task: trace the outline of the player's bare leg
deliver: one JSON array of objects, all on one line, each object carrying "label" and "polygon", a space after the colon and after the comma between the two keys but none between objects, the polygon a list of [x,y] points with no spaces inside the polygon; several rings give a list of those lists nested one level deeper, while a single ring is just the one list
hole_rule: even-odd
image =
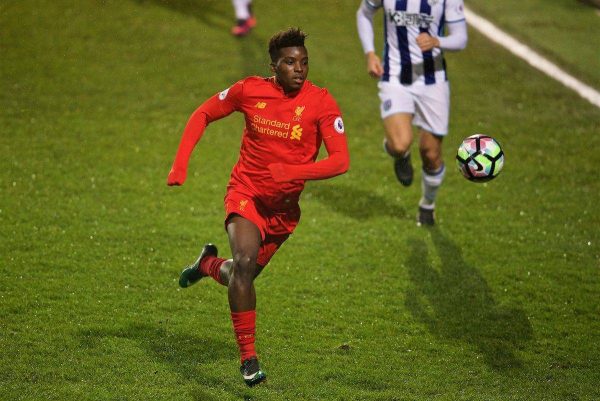
[{"label": "player's bare leg", "polygon": [[[221,281],[225,286],[229,286],[229,282],[231,278],[233,266],[233,259],[227,259],[220,267],[220,275]],[[262,272],[263,268],[263,266],[257,265],[257,268],[255,274],[255,278]]]},{"label": "player's bare leg", "polygon": [[229,302],[232,312],[241,312],[255,309],[256,303],[256,296],[253,282],[259,268],[256,262],[261,243],[261,235],[259,230],[254,223],[238,215],[235,215],[228,220],[227,229],[233,259],[228,282],[228,292]]},{"label": "player's bare leg", "polygon": [[241,363],[240,371],[247,385],[253,386],[265,380],[267,376],[260,369],[254,346],[256,297],[254,282],[255,277],[260,273],[261,269],[257,264],[257,257],[262,241],[260,232],[254,223],[238,215],[233,215],[227,222],[227,231],[233,258],[228,275],[228,297],[236,340],[240,349]]},{"label": "player's bare leg", "polygon": [[422,196],[419,203],[419,212],[417,218],[418,225],[434,225],[435,221],[434,211],[437,192],[443,180],[445,173],[445,168],[442,157],[442,137],[421,129],[420,132],[420,143],[419,145],[423,168],[422,181]]},{"label": "player's bare leg", "polygon": [[409,186],[412,182],[414,173],[410,157],[410,147],[413,139],[412,122],[413,115],[408,113],[398,113],[387,117],[383,120],[386,136],[384,142],[384,148],[388,154],[394,158],[394,169],[397,179],[404,186]]},{"label": "player's bare leg", "polygon": [[216,246],[212,244],[206,244],[195,262],[182,271],[179,281],[181,287],[186,288],[194,284],[204,277],[210,276],[219,283],[228,287],[229,301],[234,329],[240,350],[242,365],[240,370],[247,385],[253,386],[265,380],[266,376],[260,369],[254,348],[255,316],[256,297],[253,282],[264,268],[256,263],[256,259],[261,242],[261,237],[258,228],[251,222],[235,214],[228,222],[227,229],[229,236],[233,259],[227,259],[219,258]]},{"label": "player's bare leg", "polygon": [[[233,265],[233,259],[222,259],[217,257],[218,251],[214,245],[209,243],[204,246],[200,255],[194,263],[183,270],[180,276],[179,283],[182,288],[186,288],[196,283],[203,277],[211,276],[220,284],[228,287]],[[259,264],[255,277],[259,275],[263,268]]]}]

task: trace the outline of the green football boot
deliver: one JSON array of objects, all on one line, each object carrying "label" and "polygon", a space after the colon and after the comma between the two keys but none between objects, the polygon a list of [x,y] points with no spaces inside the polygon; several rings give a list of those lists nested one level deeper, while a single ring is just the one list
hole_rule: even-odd
[{"label": "green football boot", "polygon": [[247,386],[252,387],[261,383],[266,380],[266,374],[260,369],[258,361],[256,357],[249,358],[251,359],[244,360],[240,368],[240,371]]},{"label": "green football boot", "polygon": [[218,250],[216,246],[210,243],[204,246],[197,260],[191,265],[187,267],[181,272],[179,280],[179,284],[181,288],[186,288],[198,282],[204,276],[200,270],[200,264],[203,258],[207,256],[218,256]]}]

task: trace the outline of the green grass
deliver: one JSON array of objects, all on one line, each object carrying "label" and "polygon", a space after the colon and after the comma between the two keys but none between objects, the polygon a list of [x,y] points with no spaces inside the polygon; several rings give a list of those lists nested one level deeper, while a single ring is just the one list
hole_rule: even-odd
[{"label": "green grass", "polygon": [[600,88],[600,54],[597,43],[600,36],[600,11],[592,6],[578,0],[529,0],[525,1],[517,0],[494,1],[484,0],[466,0],[467,6],[489,19],[556,63],[580,80],[596,88]]},{"label": "green grass", "polygon": [[[260,25],[249,39],[235,41],[228,33],[233,13],[227,0],[88,1],[10,1],[0,4],[0,253],[3,262],[0,283],[0,399],[5,400],[584,400],[599,400],[600,328],[600,260],[597,168],[600,164],[600,111],[471,30],[468,49],[448,56],[453,98],[451,132],[444,149],[449,169],[437,206],[439,225],[430,231],[413,224],[420,187],[399,188],[383,151],[375,83],[367,77],[354,25],[355,6],[335,1],[255,1]],[[349,174],[327,181],[309,183],[302,199],[303,217],[300,226],[256,282],[258,297],[258,350],[270,382],[253,390],[242,384],[224,289],[208,279],[189,290],[178,290],[176,279],[181,268],[193,259],[203,243],[213,240],[227,256],[222,201],[230,170],[237,158],[242,122],[240,115],[212,124],[192,158],[188,182],[179,189],[164,185],[185,122],[198,103],[247,74],[267,74],[266,40],[277,30],[296,23],[310,33],[311,79],[331,89],[343,110],[353,161]],[[506,155],[505,171],[493,182],[479,186],[465,181],[454,168],[453,154],[461,138],[478,131],[493,135],[503,144]],[[591,41],[571,44],[582,53],[592,51]]]}]

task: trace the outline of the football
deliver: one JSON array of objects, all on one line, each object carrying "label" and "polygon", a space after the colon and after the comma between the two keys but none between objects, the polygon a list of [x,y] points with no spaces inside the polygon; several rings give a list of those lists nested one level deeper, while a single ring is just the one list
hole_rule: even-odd
[{"label": "football", "polygon": [[504,164],[504,153],[499,143],[493,138],[489,136],[480,134],[476,134],[464,139],[458,149],[456,158],[458,167],[463,176],[471,181],[478,182],[486,182],[491,180],[498,176],[502,169]]}]

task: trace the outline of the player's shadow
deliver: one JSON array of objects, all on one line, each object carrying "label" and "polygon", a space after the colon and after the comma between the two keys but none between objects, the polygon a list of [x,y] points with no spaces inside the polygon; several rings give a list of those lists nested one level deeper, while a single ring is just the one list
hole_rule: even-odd
[{"label": "player's shadow", "polygon": [[220,29],[228,33],[234,19],[233,9],[230,3],[220,0],[132,0],[136,3],[141,4],[154,4],[166,8],[197,19],[202,24]]},{"label": "player's shadow", "polygon": [[405,209],[401,205],[389,201],[383,197],[371,191],[344,185],[327,183],[327,185],[320,185],[320,183],[311,183],[304,192],[302,199],[313,198],[326,205],[336,212],[357,220],[367,220],[376,217],[390,217],[396,219],[411,219],[415,216],[408,216]]},{"label": "player's shadow", "polygon": [[[214,362],[219,360],[230,361],[233,367],[232,372],[232,377],[238,377],[235,371],[235,363],[237,356],[234,343],[212,338],[204,338],[191,334],[176,333],[166,327],[147,324],[138,323],[123,327],[113,328],[82,329],[79,334],[82,347],[99,352],[108,352],[104,349],[120,339],[135,342],[140,349],[144,350],[149,357],[167,366],[182,377],[185,382],[194,385],[193,394],[196,400],[217,401],[219,398],[203,391],[203,387],[213,387],[217,383],[224,389],[240,398],[244,397],[245,393],[239,391],[241,386],[236,386],[231,382],[226,382],[212,372]],[[203,368],[204,364],[208,364],[211,368]],[[226,332],[219,337],[226,338]]]},{"label": "player's shadow", "polygon": [[423,240],[415,240],[410,244],[411,254],[408,261],[408,272],[413,285],[407,294],[406,305],[416,319],[426,324],[432,333],[443,338],[464,341],[475,346],[481,353],[485,362],[494,369],[503,370],[522,367],[522,362],[516,353],[533,337],[532,327],[523,310],[514,306],[498,304],[485,280],[474,266],[469,265],[464,259],[459,248],[436,228],[430,230],[435,250],[439,256],[441,263],[439,268],[433,266],[428,255],[430,251]]}]

